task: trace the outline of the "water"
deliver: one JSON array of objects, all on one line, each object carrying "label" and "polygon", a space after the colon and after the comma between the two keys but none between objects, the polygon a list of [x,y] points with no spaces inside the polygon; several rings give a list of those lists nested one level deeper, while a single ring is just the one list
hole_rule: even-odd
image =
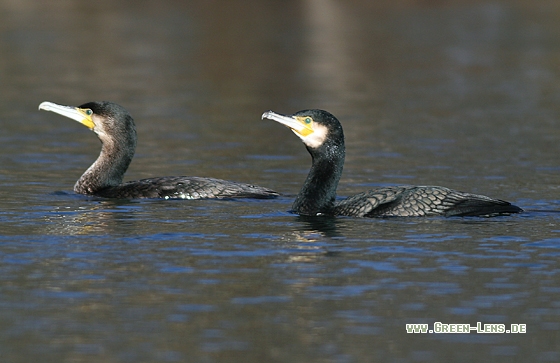
[{"label": "water", "polygon": [[[382,2],[313,0],[284,2],[173,2],[101,1],[90,3],[66,0],[41,4],[29,1],[0,1],[0,330],[1,362],[365,362],[559,361],[560,357],[560,269],[559,128],[560,74],[557,64],[560,6],[556,1],[464,1]],[[402,219],[305,218],[286,213],[309,168],[310,159],[302,143],[283,126],[259,118],[268,109],[287,114],[305,108],[325,108],[339,117],[345,129],[348,156],[338,194],[349,195],[374,186],[398,184],[435,184],[506,199],[528,210],[524,214],[502,218]],[[100,152],[94,134],[76,122],[36,109],[45,100],[71,105],[105,98],[129,108],[137,123],[139,146],[125,180],[167,175],[209,176],[263,185],[286,194],[277,200],[255,201],[113,201],[74,195],[71,186]],[[439,323],[526,324],[526,334],[406,334],[406,323]]]}]

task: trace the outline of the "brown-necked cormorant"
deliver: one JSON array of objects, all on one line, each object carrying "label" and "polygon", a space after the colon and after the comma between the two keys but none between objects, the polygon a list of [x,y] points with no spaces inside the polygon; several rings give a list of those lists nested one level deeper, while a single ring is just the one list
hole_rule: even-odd
[{"label": "brown-necked cormorant", "polygon": [[312,166],[305,182],[292,206],[293,212],[303,215],[339,215],[359,217],[422,216],[488,216],[505,215],[521,212],[522,209],[508,202],[479,195],[457,191],[437,186],[402,186],[380,187],[355,195],[340,201],[336,201],[336,190],[342,173],[345,155],[344,133],[340,122],[329,112],[321,110],[304,110],[291,115],[281,115],[270,111],[263,113],[262,118],[276,121],[288,127],[303,141],[312,157]]},{"label": "brown-necked cormorant", "polygon": [[88,102],[78,107],[64,106],[49,102],[44,102],[39,105],[39,110],[51,111],[72,119],[81,123],[96,133],[102,144],[100,155],[78,180],[73,188],[76,193],[109,198],[154,198],[177,199],[213,199],[236,198],[272,198],[278,196],[278,193],[263,187],[211,178],[177,176],[152,178],[133,181],[123,183],[123,177],[134,155],[137,139],[135,125],[132,117],[123,107],[111,102]]}]

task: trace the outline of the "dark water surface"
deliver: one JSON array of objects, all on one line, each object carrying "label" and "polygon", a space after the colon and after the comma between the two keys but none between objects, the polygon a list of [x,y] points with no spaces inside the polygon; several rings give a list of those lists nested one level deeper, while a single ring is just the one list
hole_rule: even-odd
[{"label": "dark water surface", "polygon": [[[560,4],[557,0],[519,1],[192,1],[0,1],[0,362],[473,362],[551,362],[560,360],[560,131]],[[309,169],[310,158],[301,142],[285,127],[259,118],[268,109],[287,114],[304,108],[324,108],[338,116],[346,129],[347,159],[339,193],[346,196],[374,186],[396,184],[436,184],[510,200],[529,211],[521,215],[490,219],[402,219],[302,218],[287,212]],[[74,121],[36,110],[42,100],[73,105],[104,99],[124,105],[136,118],[140,145],[125,180],[167,175],[209,176],[259,184],[287,194],[275,201],[113,201],[74,195],[72,185],[100,152],[96,135]],[[525,334],[406,334],[405,323],[438,323],[527,324]]]}]

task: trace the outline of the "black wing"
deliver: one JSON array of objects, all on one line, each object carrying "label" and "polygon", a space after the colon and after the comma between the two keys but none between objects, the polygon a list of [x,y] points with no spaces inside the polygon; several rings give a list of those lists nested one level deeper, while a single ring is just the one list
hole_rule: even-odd
[{"label": "black wing", "polygon": [[397,187],[387,187],[374,189],[351,197],[336,203],[334,212],[338,215],[344,215],[364,217],[416,216],[489,216],[504,215],[521,212],[522,209],[502,200],[490,198],[485,196],[457,191],[443,187],[433,186],[401,186]]},{"label": "black wing", "polygon": [[148,198],[181,199],[213,199],[246,198],[267,199],[277,197],[279,193],[259,186],[211,178],[193,177],[160,177],[128,182],[118,186],[106,188],[96,193],[97,196],[112,198],[127,198],[125,199]]}]

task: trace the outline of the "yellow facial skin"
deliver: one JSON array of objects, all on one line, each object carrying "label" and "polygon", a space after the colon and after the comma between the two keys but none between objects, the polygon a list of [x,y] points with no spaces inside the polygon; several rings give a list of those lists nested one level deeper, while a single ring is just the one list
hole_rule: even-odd
[{"label": "yellow facial skin", "polygon": [[90,129],[93,130],[95,126],[93,119],[93,111],[90,109],[83,109],[76,107],[60,105],[50,102],[42,102],[39,106],[39,110],[51,111],[72,119],[79,122]]},{"label": "yellow facial skin", "polygon": [[328,128],[320,123],[316,123],[311,116],[287,116],[276,113],[272,111],[268,111],[262,114],[262,119],[269,119],[278,122],[291,129],[303,142],[307,146],[313,148],[317,148],[324,144],[328,136],[329,132]]},{"label": "yellow facial skin", "polygon": [[298,116],[294,117],[302,126],[303,127],[297,130],[291,129],[298,133],[302,136],[305,137],[311,134],[315,131],[313,127],[314,123],[313,119],[309,116]]},{"label": "yellow facial skin", "polygon": [[262,114],[262,119],[269,119],[280,123],[289,128],[297,135],[302,138],[303,138],[315,132],[313,119],[309,116],[287,116],[276,113],[272,111],[268,111]]},{"label": "yellow facial skin", "polygon": [[95,126],[95,124],[93,121],[93,111],[90,109],[84,109],[76,108],[77,111],[81,113],[84,117],[80,122],[85,126],[92,130]]}]

